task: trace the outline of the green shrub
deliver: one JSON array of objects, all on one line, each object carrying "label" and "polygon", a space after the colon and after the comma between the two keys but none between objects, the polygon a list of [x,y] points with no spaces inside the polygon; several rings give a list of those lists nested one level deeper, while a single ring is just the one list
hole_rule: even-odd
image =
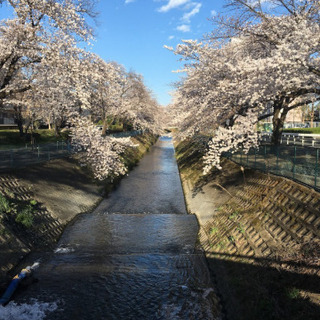
[{"label": "green shrub", "polygon": [[37,205],[37,201],[33,199],[31,201],[30,199],[30,204],[33,206]]},{"label": "green shrub", "polygon": [[32,215],[33,209],[31,205],[28,205],[28,206],[21,210],[17,215],[15,221],[22,224],[23,225],[28,228],[30,228],[33,224],[33,213]]},{"label": "green shrub", "polygon": [[298,289],[294,287],[292,288],[287,288],[286,290],[286,294],[288,298],[293,299],[298,299],[300,295],[300,293],[299,289]]},{"label": "green shrub", "polygon": [[10,203],[0,192],[0,212],[3,213],[7,213],[11,211],[11,208]]}]

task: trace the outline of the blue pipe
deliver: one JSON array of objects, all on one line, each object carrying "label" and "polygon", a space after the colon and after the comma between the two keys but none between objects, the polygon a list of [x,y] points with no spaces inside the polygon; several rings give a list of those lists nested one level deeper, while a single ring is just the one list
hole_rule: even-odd
[{"label": "blue pipe", "polygon": [[31,275],[33,269],[34,269],[40,264],[36,263],[32,266],[29,266],[21,270],[22,271],[13,278],[4,294],[2,296],[0,300],[0,305],[5,305],[7,304],[17,288],[20,282],[26,277],[30,275]]}]

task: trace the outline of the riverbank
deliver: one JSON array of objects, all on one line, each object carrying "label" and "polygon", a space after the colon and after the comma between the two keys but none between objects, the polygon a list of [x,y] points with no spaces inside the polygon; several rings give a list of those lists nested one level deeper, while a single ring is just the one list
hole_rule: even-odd
[{"label": "riverbank", "polygon": [[176,145],[176,153],[187,205],[189,212],[197,215],[200,226],[199,238],[206,255],[226,313],[228,320],[270,319],[318,319],[320,312],[320,230],[320,194],[312,189],[305,187],[287,179],[261,173],[253,170],[245,169],[226,159],[222,161],[223,171],[213,170],[206,178],[201,175],[203,166],[202,159],[205,144],[202,137],[182,142]]},{"label": "riverbank", "polygon": [[[4,287],[10,276],[10,270],[29,253],[33,251],[49,249],[53,247],[58,240],[66,225],[78,215],[82,213],[90,212],[96,207],[109,191],[113,189],[120,179],[114,180],[108,179],[102,182],[95,181],[89,170],[79,165],[76,157],[53,160],[43,164],[9,172],[0,175],[0,189],[2,205],[9,206],[6,213],[1,213],[0,220],[0,249],[1,255],[0,278],[0,288]],[[128,149],[123,156],[123,160],[128,167],[132,169],[156,140],[154,136],[147,134],[131,138],[138,147]]]}]

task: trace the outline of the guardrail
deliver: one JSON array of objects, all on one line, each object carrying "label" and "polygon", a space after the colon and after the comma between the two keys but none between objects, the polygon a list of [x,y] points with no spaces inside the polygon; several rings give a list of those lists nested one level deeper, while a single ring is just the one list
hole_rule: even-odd
[{"label": "guardrail", "polygon": [[[280,144],[283,145],[288,145],[307,146],[319,148],[320,148],[320,135],[318,134],[312,134],[290,133],[282,133],[281,139],[280,140]],[[267,143],[271,142],[271,138],[272,134],[270,133],[265,132],[260,134],[260,141]]]}]

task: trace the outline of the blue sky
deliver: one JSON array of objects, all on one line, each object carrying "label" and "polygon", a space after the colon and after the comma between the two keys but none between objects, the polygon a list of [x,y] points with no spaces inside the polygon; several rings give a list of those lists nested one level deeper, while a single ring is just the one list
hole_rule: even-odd
[{"label": "blue sky", "polygon": [[[207,19],[217,12],[221,12],[223,1],[213,0],[198,1],[188,0],[99,0],[97,9],[100,13],[96,27],[96,39],[92,50],[107,61],[113,60],[125,66],[126,70],[133,70],[143,75],[146,84],[154,93],[159,103],[165,105],[169,103],[171,98],[169,92],[173,90],[171,84],[179,79],[180,75],[171,71],[179,69],[180,64],[176,56],[162,46],[166,45],[175,47],[183,39],[201,39],[203,35],[212,29],[211,22]],[[7,18],[9,14],[4,5],[0,10],[0,19]]]}]

